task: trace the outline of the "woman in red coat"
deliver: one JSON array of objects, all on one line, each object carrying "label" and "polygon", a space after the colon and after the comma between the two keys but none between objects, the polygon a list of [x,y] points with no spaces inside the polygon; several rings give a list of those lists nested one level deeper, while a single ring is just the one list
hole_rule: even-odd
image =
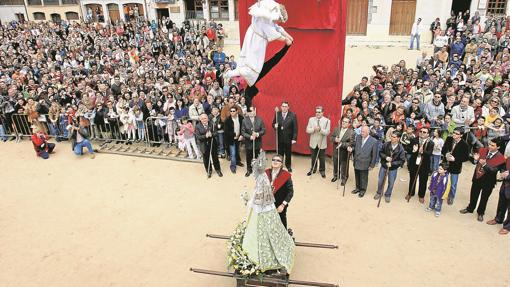
[{"label": "woman in red coat", "polygon": [[37,156],[38,156],[44,159],[48,159],[49,158],[49,154],[53,152],[55,145],[54,143],[48,143],[49,138],[38,126],[34,125],[33,124],[32,129],[33,133],[31,137],[32,142]]}]

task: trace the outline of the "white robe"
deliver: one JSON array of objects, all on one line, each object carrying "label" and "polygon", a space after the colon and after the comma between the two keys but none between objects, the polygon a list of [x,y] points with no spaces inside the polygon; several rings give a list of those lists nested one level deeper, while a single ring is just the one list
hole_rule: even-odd
[{"label": "white robe", "polygon": [[285,30],[274,22],[282,17],[279,4],[273,0],[262,0],[249,7],[249,13],[252,17],[252,22],[246,32],[237,68],[229,73],[229,77],[242,75],[250,86],[254,85],[262,69],[264,63],[266,50],[268,43],[284,36],[281,33]]}]

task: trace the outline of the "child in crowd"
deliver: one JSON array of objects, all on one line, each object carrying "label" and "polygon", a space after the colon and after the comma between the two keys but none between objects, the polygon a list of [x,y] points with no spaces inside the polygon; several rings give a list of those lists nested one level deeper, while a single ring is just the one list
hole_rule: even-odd
[{"label": "child in crowd", "polygon": [[198,148],[195,140],[194,131],[194,127],[191,119],[187,119],[186,121],[187,122],[180,125],[180,129],[178,133],[181,137],[187,150],[189,160],[195,158],[193,151],[195,152],[196,156],[197,159],[201,158],[201,154]]},{"label": "child in crowd", "polygon": [[438,168],[432,175],[429,188],[430,194],[430,201],[429,206],[425,209],[427,212],[435,210],[435,216],[438,217],[440,216],[443,199],[448,198],[449,193],[451,184],[449,178],[449,173],[445,170],[447,169],[442,163]]},{"label": "child in crowd", "polygon": [[132,142],[136,140],[136,117],[134,113],[133,109],[130,109],[128,113],[127,126],[127,128],[128,140]]},{"label": "child in crowd", "polygon": [[177,140],[176,138],[177,122],[175,118],[175,108],[170,106],[167,122],[166,128],[166,132],[168,136],[168,139],[169,145],[175,144]]},{"label": "child in crowd", "polygon": [[444,140],[441,138],[439,129],[437,128],[433,130],[433,138],[432,140],[434,144],[434,146],[431,159],[431,171],[433,172],[437,170],[441,161],[442,152],[441,154],[441,152],[444,145]]},{"label": "child in crowd", "polygon": [[140,141],[144,141],[145,139],[145,126],[143,118],[143,114],[139,108],[136,108],[138,106],[135,106],[135,114],[136,127],[138,135],[138,140]]}]

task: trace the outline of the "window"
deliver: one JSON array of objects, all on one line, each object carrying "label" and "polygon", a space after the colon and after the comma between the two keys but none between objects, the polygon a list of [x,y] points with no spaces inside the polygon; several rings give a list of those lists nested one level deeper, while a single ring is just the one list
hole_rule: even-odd
[{"label": "window", "polygon": [[46,18],[45,13],[39,12],[34,12],[33,14],[34,20],[46,20]]},{"label": "window", "polygon": [[67,20],[79,20],[79,16],[78,13],[74,12],[66,12],[65,15]]},{"label": "window", "polygon": [[62,4],[66,5],[73,4],[78,4],[77,0],[62,0]]},{"label": "window", "polygon": [[24,1],[22,0],[0,0],[0,6],[5,5],[24,5]]},{"label": "window", "polygon": [[57,5],[61,4],[59,2],[59,0],[44,0],[44,5]]},{"label": "window", "polygon": [[28,0],[27,3],[28,1],[28,5],[42,5],[42,1],[40,0]]},{"label": "window", "polygon": [[487,7],[487,14],[490,15],[504,15],[506,14],[506,10],[507,0],[488,0]]},{"label": "window", "polygon": [[228,6],[228,0],[211,0],[210,3],[210,15],[212,19],[229,19]]}]

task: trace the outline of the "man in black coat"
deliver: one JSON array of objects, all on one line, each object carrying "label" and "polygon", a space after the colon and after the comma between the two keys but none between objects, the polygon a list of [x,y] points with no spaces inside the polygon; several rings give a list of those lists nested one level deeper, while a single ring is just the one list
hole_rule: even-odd
[{"label": "man in black coat", "polygon": [[488,149],[484,148],[479,151],[474,157],[476,164],[475,170],[472,179],[472,184],[470,194],[470,201],[468,206],[464,209],[460,210],[460,214],[473,213],[478,201],[480,196],[480,201],[477,210],[478,218],[477,216],[478,221],[482,222],[488,200],[496,184],[498,171],[504,169],[505,165],[505,158],[498,150],[500,146],[500,142],[493,139],[488,144]]},{"label": "man in black coat", "polygon": [[244,139],[241,134],[241,129],[243,121],[243,117],[238,113],[238,109],[235,107],[231,107],[229,111],[230,115],[226,118],[224,126],[224,141],[225,145],[229,152],[230,156],[230,168],[232,173],[236,173],[236,165],[241,167],[245,165],[241,161],[239,147],[240,142]]},{"label": "man in black coat", "polygon": [[288,171],[292,173],[291,161],[292,145],[296,143],[297,139],[298,131],[297,119],[295,114],[289,110],[289,106],[288,102],[282,102],[281,107],[281,112],[276,107],[276,113],[272,123],[273,127],[277,132],[278,142],[277,141],[278,148],[277,153],[285,158],[285,165]]},{"label": "man in black coat", "polygon": [[454,201],[456,193],[458,179],[460,174],[462,170],[462,166],[464,162],[469,160],[469,147],[467,143],[462,139],[463,128],[459,127],[454,129],[454,131],[451,137],[447,138],[444,145],[442,149],[442,153],[448,163],[448,167],[447,171],[450,173],[451,179],[451,187],[450,191],[448,195],[448,205],[452,205]]},{"label": "man in black coat", "polygon": [[210,167],[210,157],[212,157],[213,165],[219,177],[223,176],[221,170],[217,152],[218,146],[217,140],[215,140],[217,135],[217,131],[215,127],[209,120],[208,116],[204,113],[199,116],[200,122],[196,124],[195,129],[195,136],[198,142],[199,147],[201,152],[203,156],[203,163],[207,173],[208,178],[210,178],[212,173],[212,169]]},{"label": "man in black coat", "polygon": [[426,192],[428,178],[430,171],[431,158],[434,146],[433,142],[430,138],[429,129],[424,127],[420,131],[419,137],[411,140],[411,144],[412,149],[408,163],[408,168],[410,173],[409,184],[409,190],[405,200],[408,200],[415,195],[416,183],[419,183],[418,195],[420,203],[424,203],[424,199]]},{"label": "man in black coat", "polygon": [[242,124],[241,133],[244,139],[246,153],[247,171],[245,175],[247,178],[252,172],[252,159],[257,158],[259,154],[261,148],[262,142],[262,137],[265,133],[265,126],[261,118],[256,116],[256,109],[252,105],[247,112],[248,116],[244,118]]},{"label": "man in black coat", "polygon": [[282,223],[287,230],[287,219],[286,215],[288,206],[293,196],[293,185],[290,173],[282,169],[283,164],[282,156],[276,155],[272,157],[271,168],[266,170],[266,173],[271,183],[273,189],[273,193],[275,198],[275,205],[281,219]]}]

